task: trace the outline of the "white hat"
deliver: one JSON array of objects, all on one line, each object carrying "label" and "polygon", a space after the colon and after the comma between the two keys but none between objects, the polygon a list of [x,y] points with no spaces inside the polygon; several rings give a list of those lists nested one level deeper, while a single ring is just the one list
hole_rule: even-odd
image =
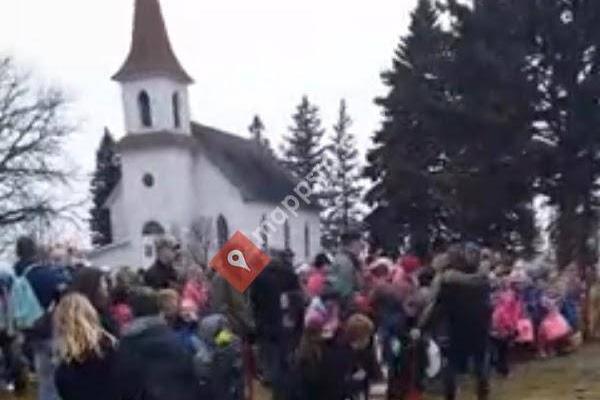
[{"label": "white hat", "polygon": [[394,267],[394,264],[392,260],[388,258],[384,257],[380,257],[368,265],[367,270],[372,271],[381,268],[385,268],[389,274],[393,269]]}]

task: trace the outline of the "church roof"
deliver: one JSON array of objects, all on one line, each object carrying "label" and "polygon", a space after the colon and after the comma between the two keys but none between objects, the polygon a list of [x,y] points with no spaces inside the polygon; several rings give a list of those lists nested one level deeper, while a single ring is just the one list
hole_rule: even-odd
[{"label": "church roof", "polygon": [[126,61],[112,79],[120,82],[156,74],[168,76],[185,83],[193,83],[192,79],[182,67],[173,50],[170,42],[158,0],[136,0],[135,4],[133,33],[130,51]]},{"label": "church roof", "polygon": [[[119,150],[134,149],[141,149],[149,147],[176,146],[192,150],[196,149],[203,152],[211,163],[219,169],[228,181],[238,189],[245,201],[254,201],[270,203],[280,203],[289,195],[294,195],[294,190],[299,181],[272,155],[263,147],[257,144],[254,140],[248,139],[197,123],[192,123],[192,136],[163,132],[126,135],[120,142],[118,146]],[[300,199],[301,207],[318,210],[316,202],[308,205]]]},{"label": "church roof", "polygon": [[230,182],[240,190],[245,201],[263,201],[271,203],[278,203],[284,200],[286,196],[294,194],[294,190],[299,181],[284,167],[277,160],[268,150],[251,140],[200,124],[194,123],[192,127],[192,134],[200,143],[210,161],[217,166]]}]

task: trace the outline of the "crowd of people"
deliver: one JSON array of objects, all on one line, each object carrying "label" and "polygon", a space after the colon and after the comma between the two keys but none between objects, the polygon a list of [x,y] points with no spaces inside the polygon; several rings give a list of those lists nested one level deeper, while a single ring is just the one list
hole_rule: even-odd
[{"label": "crowd of people", "polygon": [[43,258],[33,240],[23,236],[16,245],[17,262],[12,273],[0,278],[0,340],[5,366],[5,379],[18,393],[27,389],[29,371],[34,372],[39,400],[190,400],[194,399],[239,400],[253,398],[256,380],[269,387],[274,400],[327,400],[368,399],[372,385],[385,382],[387,399],[422,399],[426,391],[440,389],[447,400],[456,399],[457,375],[470,372],[475,376],[477,395],[480,400],[489,399],[491,366],[502,377],[509,377],[511,360],[524,354],[545,358],[577,349],[585,334],[593,338],[600,329],[600,293],[590,272],[574,264],[561,269],[549,263],[527,263],[470,243],[458,243],[390,258],[375,250],[368,251],[359,231],[342,234],[340,249],[333,255],[319,254],[311,264],[297,266],[290,251],[270,250],[271,262],[245,293],[239,293],[209,267],[180,264],[178,242],[166,236],[156,240],[157,260],[146,272],[126,266],[110,271]]}]

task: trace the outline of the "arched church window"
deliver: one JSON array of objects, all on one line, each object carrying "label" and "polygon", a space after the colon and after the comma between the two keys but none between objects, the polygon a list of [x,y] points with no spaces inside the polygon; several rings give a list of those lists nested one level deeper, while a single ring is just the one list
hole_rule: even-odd
[{"label": "arched church window", "polygon": [[176,91],[172,96],[172,103],[173,119],[175,128],[179,128],[181,125],[180,112],[180,108],[179,95]]},{"label": "arched church window", "polygon": [[291,248],[290,243],[290,227],[289,220],[286,220],[284,224],[284,248],[287,250]]},{"label": "arched church window", "polygon": [[229,238],[229,231],[227,221],[223,215],[222,214],[218,216],[217,221],[217,234],[219,248],[225,245]]},{"label": "arched church window", "polygon": [[263,250],[267,250],[269,247],[269,234],[267,231],[268,224],[266,215],[264,213],[261,217],[260,226],[260,233],[262,241],[262,246]]},{"label": "arched church window", "polygon": [[138,97],[138,104],[140,115],[141,122],[144,127],[152,127],[152,117],[150,99],[148,93],[145,91],[141,91]]},{"label": "arched church window", "polygon": [[308,223],[308,222],[305,223],[304,232],[304,242],[305,252],[305,256],[307,259],[309,258],[311,253],[310,244],[310,227]]},{"label": "arched church window", "polygon": [[142,233],[143,236],[164,235],[166,233],[163,227],[158,222],[154,221],[149,221],[143,226]]}]

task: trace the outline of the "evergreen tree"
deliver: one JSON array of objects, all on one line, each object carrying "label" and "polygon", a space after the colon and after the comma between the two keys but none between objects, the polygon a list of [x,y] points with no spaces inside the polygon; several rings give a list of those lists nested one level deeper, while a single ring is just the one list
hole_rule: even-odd
[{"label": "evergreen tree", "polygon": [[[296,112],[292,115],[293,120],[293,124],[289,129],[291,134],[284,138],[285,142],[283,146],[284,163],[295,176],[301,179],[306,177],[322,162],[324,149],[322,145],[323,136],[325,131],[322,129],[320,116],[318,107],[310,103],[307,96],[303,96],[301,103],[297,107]],[[314,189],[314,181],[308,181],[312,189]]]},{"label": "evergreen tree", "polygon": [[413,14],[409,33],[399,44],[391,70],[381,76],[389,90],[388,95],[375,101],[385,110],[382,128],[375,136],[376,147],[369,153],[367,175],[376,182],[366,199],[375,207],[368,219],[375,237],[389,247],[398,245],[408,238],[414,244],[422,244],[440,237],[453,237],[500,246],[518,246],[531,250],[536,234],[532,204],[535,174],[532,140],[535,130],[535,112],[539,97],[530,58],[533,51],[532,20],[532,1],[508,0],[477,0],[473,8],[455,0],[448,0],[443,11],[448,12],[452,25],[447,33],[439,26],[439,11],[430,0],[420,0]]},{"label": "evergreen tree", "polygon": [[105,129],[104,135],[96,154],[96,168],[91,183],[91,191],[93,199],[93,207],[90,212],[91,216],[90,221],[90,226],[92,234],[92,243],[97,246],[105,245],[112,242],[112,236],[109,211],[103,206],[112,191],[121,178],[121,167],[115,152],[115,142],[109,130]]},{"label": "evergreen tree", "polygon": [[341,100],[337,122],[333,127],[333,134],[325,156],[329,166],[326,177],[327,185],[323,198],[325,208],[322,214],[322,243],[327,248],[333,248],[338,244],[340,234],[357,225],[359,216],[357,205],[360,200],[361,191],[358,182],[360,177],[358,161],[358,152],[354,135],[349,130],[352,124],[352,120],[348,114],[345,100]]},{"label": "evergreen tree", "polygon": [[264,137],[265,126],[261,119],[259,115],[255,115],[248,129],[252,136],[252,138],[259,146],[265,150],[272,156],[274,156],[274,154],[269,141],[266,137]]},{"label": "evergreen tree", "polygon": [[537,3],[536,37],[537,51],[533,59],[542,97],[538,109],[541,128],[539,133],[541,153],[540,162],[541,191],[548,197],[550,205],[556,209],[552,235],[557,251],[558,260],[562,267],[575,259],[589,265],[594,263],[597,256],[598,202],[598,182],[600,175],[600,115],[599,103],[600,83],[600,3],[592,0],[570,1],[549,0]]},{"label": "evergreen tree", "polygon": [[442,59],[449,56],[449,36],[440,28],[438,12],[430,0],[420,0],[412,15],[412,21],[407,36],[402,38],[396,50],[391,69],[382,74],[382,79],[388,90],[387,96],[376,99],[376,104],[383,108],[383,125],[374,138],[375,147],[368,154],[368,166],[365,174],[375,183],[365,198],[374,210],[367,218],[373,240],[379,245],[394,252],[400,243],[410,237],[414,243],[444,235],[445,206],[432,178],[444,167],[444,151],[439,145],[435,111],[437,103],[446,101],[446,85],[440,78],[439,69]]},{"label": "evergreen tree", "polygon": [[533,187],[535,179],[532,146],[535,129],[535,106],[538,101],[537,87],[531,67],[530,57],[533,51],[532,20],[532,1],[514,0],[478,0],[474,9],[451,0],[448,7],[453,23],[453,57],[443,61],[441,72],[449,89],[450,97],[436,112],[438,142],[444,150],[445,162],[444,169],[435,180],[444,195],[444,202],[450,208],[446,224],[461,238],[498,246],[518,246],[529,250],[533,247],[536,234],[533,206]]}]

